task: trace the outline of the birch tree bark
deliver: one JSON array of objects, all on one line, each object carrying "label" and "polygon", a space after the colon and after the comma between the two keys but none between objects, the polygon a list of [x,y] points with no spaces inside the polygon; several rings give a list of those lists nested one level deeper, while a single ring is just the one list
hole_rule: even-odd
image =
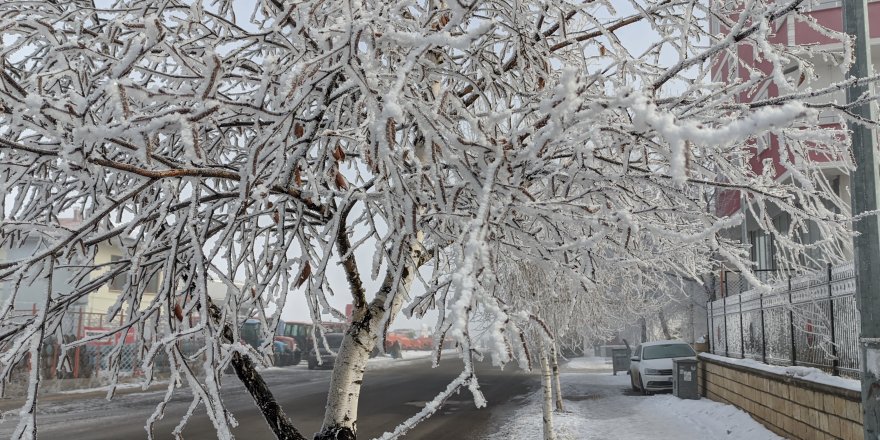
[{"label": "birch tree bark", "polygon": [[543,436],[544,440],[556,440],[556,436],[553,424],[553,387],[552,382],[553,378],[553,374],[551,370],[546,347],[546,342],[542,341],[540,351],[540,357],[543,397],[542,401],[543,423]]},{"label": "birch tree bark", "polygon": [[[400,311],[403,301],[410,289],[418,268],[430,258],[430,254],[423,251],[420,240],[416,239],[412,245],[409,257],[413,264],[404,267],[399,277],[392,273],[387,273],[379,291],[369,305],[360,303],[356,300],[351,323],[344,337],[335,362],[328,393],[328,399],[321,431],[315,435],[315,440],[356,440],[359,396],[368,359],[379,338],[391,324],[394,318]],[[347,274],[353,291],[357,290],[359,275],[355,264],[346,265]],[[347,238],[342,238],[337,241],[342,251],[347,249]]]},{"label": "birch tree bark", "polygon": [[558,352],[557,341],[549,342],[550,348],[550,355],[551,367],[553,378],[553,382],[555,398],[555,406],[557,412],[564,412],[564,407],[563,396],[561,387],[560,372],[558,361]]}]

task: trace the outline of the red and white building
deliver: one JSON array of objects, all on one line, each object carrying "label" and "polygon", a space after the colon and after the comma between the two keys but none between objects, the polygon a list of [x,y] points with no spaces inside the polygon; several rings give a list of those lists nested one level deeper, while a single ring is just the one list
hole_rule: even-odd
[{"label": "red and white building", "polygon": [[[799,88],[819,89],[843,80],[845,76],[841,63],[843,48],[839,41],[821,33],[802,20],[793,19],[790,15],[777,21],[770,43],[781,45],[809,45],[822,55],[811,58],[815,76],[803,75],[794,64],[783,72],[787,77],[801,82]],[[768,73],[771,68],[771,63],[759,60],[757,50],[746,46],[739,46],[736,55],[728,54],[716,60],[713,69],[713,81],[731,82],[749,75],[748,66]],[[789,172],[780,164],[780,154],[785,154],[786,148],[777,137],[769,135],[755,141],[754,152],[749,162],[752,169],[759,174],[763,173],[765,161],[771,163],[774,168],[773,173],[776,179],[789,179]],[[758,270],[771,270],[780,269],[776,266],[773,237],[760,229],[754,219],[750,217],[747,223],[746,236],[752,248],[752,260]],[[811,6],[811,11],[804,13],[826,28],[836,31],[842,31],[842,13],[840,0],[825,0]],[[832,187],[845,202],[850,200],[850,180],[848,175],[833,158],[817,156],[812,158],[821,164]],[[872,60],[880,60],[880,2],[872,2],[868,4],[870,25]],[[735,215],[742,210],[740,194],[734,191],[725,191],[718,195],[716,210],[719,215]],[[778,86],[768,79],[752,93],[744,93],[739,96],[740,102],[749,102],[779,96]],[[820,237],[818,229],[813,225],[805,232],[799,232],[799,239],[804,243],[811,243]],[[776,229],[787,229],[788,214],[783,212],[771,213]],[[820,114],[820,122],[830,127],[841,125],[838,117],[830,112]],[[845,103],[845,92],[841,91],[829,97],[840,103]],[[713,33],[724,33],[716,20],[711,24]],[[731,231],[738,239],[742,231]],[[820,99],[827,103],[829,95]],[[816,254],[810,256],[821,259]]]}]

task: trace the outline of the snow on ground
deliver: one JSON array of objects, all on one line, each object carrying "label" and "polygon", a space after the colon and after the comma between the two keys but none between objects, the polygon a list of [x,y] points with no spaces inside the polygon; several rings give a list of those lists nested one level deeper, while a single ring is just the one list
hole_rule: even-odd
[{"label": "snow on ground", "polygon": [[[100,387],[83,388],[59,391],[57,394],[84,394],[96,392],[106,392],[111,389],[111,385],[98,386]],[[143,389],[143,384],[139,381],[134,383],[118,383],[114,389],[117,391],[136,389]],[[166,385],[168,381],[154,381],[152,385]]]},{"label": "snow on ground", "polygon": [[[393,367],[408,363],[407,361],[413,361],[422,360],[430,357],[434,354],[432,350],[405,350],[401,352],[401,359],[395,359],[389,355],[381,356],[375,358],[369,359],[367,366],[368,370],[384,369]],[[450,356],[457,356],[457,351],[453,349],[441,350],[441,359],[444,359]]]},{"label": "snow on ground", "polygon": [[563,368],[567,370],[588,370],[611,371],[612,365],[611,358],[599,357],[580,357],[578,358],[572,358],[569,362],[565,363]]},{"label": "snow on ground", "polygon": [[[576,358],[562,366],[561,378],[566,412],[554,414],[554,423],[560,440],[655,440],[676,439],[777,440],[781,439],[754,420],[747,414],[735,407],[704,399],[698,401],[678,399],[670,394],[643,396],[631,391],[629,377],[624,372],[614,376],[604,358]],[[506,420],[495,420],[496,429],[486,440],[542,439],[541,391],[539,390],[527,400],[527,404],[513,411]],[[597,371],[600,365],[606,365],[603,371]]]}]

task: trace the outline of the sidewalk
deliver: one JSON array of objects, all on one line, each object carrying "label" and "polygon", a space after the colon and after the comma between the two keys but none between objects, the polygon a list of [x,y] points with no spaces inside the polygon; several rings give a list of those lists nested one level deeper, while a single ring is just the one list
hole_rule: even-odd
[{"label": "sidewalk", "polygon": [[[554,414],[554,423],[559,440],[647,440],[710,439],[749,440],[781,440],[738,408],[704,399],[698,401],[678,399],[670,394],[643,396],[630,390],[629,376],[624,373],[612,376],[610,359],[598,358],[576,358],[562,366],[561,378],[566,412]],[[525,405],[508,414],[506,420],[498,420],[488,440],[542,439],[541,394],[539,390],[526,401]]]}]

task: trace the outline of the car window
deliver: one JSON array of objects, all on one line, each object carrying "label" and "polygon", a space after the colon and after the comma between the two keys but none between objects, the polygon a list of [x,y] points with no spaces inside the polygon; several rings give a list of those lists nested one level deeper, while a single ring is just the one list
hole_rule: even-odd
[{"label": "car window", "polygon": [[642,358],[648,360],[655,359],[685,357],[696,356],[694,351],[688,344],[663,344],[659,345],[653,345],[644,347]]}]

